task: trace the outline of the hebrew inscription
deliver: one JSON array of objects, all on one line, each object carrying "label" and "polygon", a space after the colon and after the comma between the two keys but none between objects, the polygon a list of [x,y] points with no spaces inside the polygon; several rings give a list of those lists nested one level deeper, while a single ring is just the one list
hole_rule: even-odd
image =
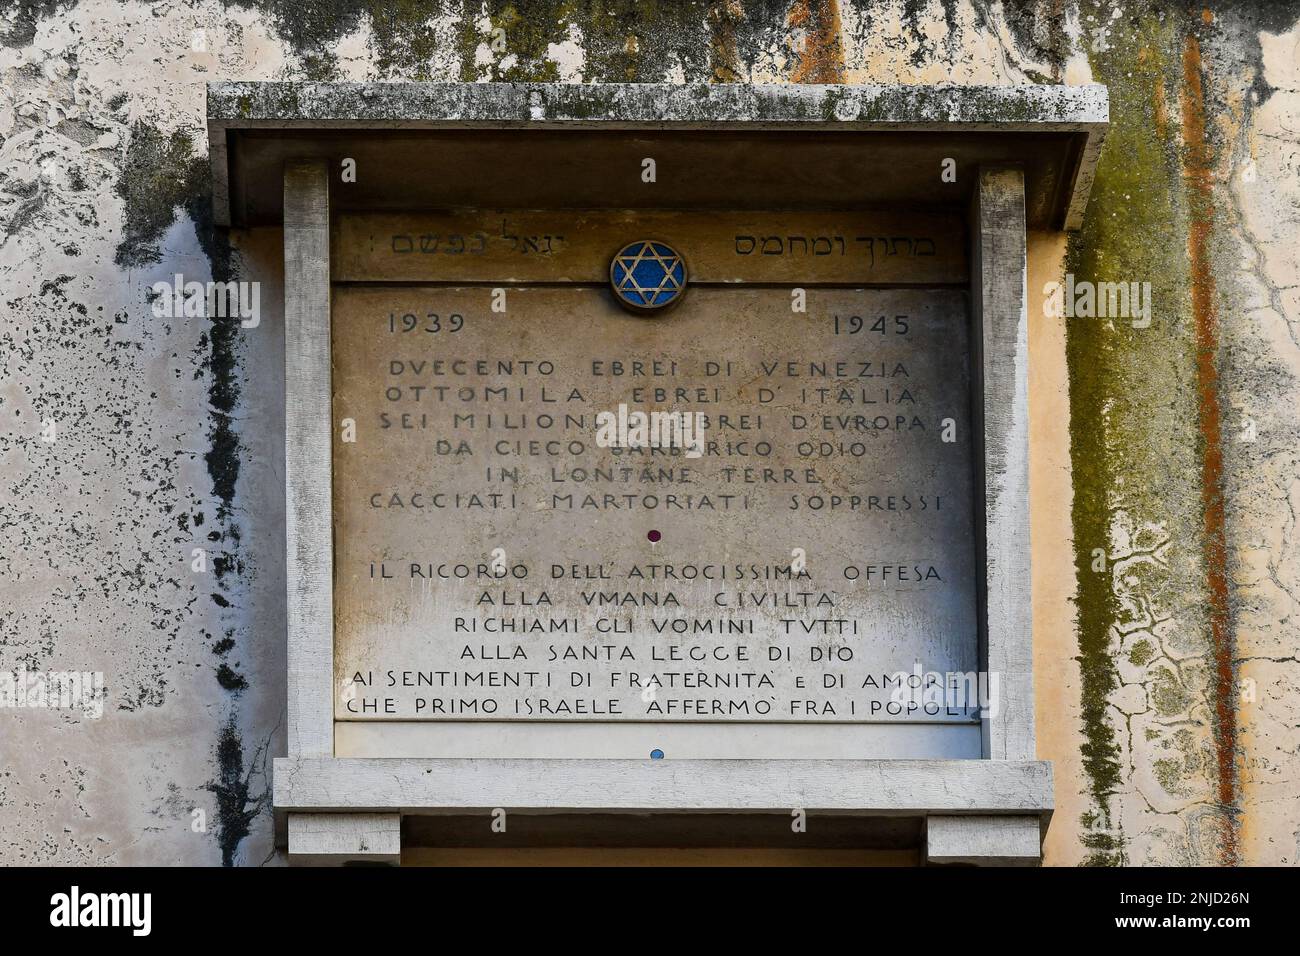
[{"label": "hebrew inscription", "polygon": [[645,210],[527,211],[514,210],[341,216],[334,237],[331,266],[336,281],[602,281],[610,255],[624,242],[638,238],[658,238],[663,241],[690,234],[690,272],[697,282],[755,282],[899,284],[912,285],[962,283],[966,278],[966,238],[960,218],[947,214],[721,212],[707,215]]}]

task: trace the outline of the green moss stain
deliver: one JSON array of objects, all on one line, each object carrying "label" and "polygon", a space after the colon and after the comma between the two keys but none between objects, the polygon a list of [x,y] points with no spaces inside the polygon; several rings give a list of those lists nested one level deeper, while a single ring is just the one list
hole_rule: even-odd
[{"label": "green moss stain", "polygon": [[[1184,654],[1201,648],[1206,624],[1197,547],[1201,521],[1193,337],[1188,291],[1189,271],[1176,123],[1181,47],[1189,23],[1181,13],[1154,11],[1112,22],[1108,5],[1088,2],[1080,9],[1095,80],[1109,86],[1112,118],[1084,226],[1070,241],[1065,268],[1079,281],[1139,281],[1152,283],[1153,320],[1150,329],[1134,329],[1127,320],[1066,319],[1070,391],[1073,509],[1084,766],[1095,810],[1082,817],[1088,865],[1115,865],[1126,861],[1121,822],[1112,815],[1111,799],[1122,781],[1121,747],[1109,700],[1119,685],[1113,659],[1120,653],[1118,635],[1154,626],[1155,620],[1175,619]],[[1118,519],[1135,532],[1159,526],[1172,544],[1167,562],[1135,562],[1117,575],[1110,554],[1106,573],[1092,571],[1093,548],[1113,549],[1113,528]],[[1186,715],[1193,699],[1181,673],[1162,667],[1144,678],[1160,715]],[[1128,659],[1139,667],[1155,659],[1152,638],[1135,642]],[[1103,42],[1093,42],[1101,26],[1109,27]],[[1134,551],[1146,545],[1141,532],[1133,542]]]},{"label": "green moss stain", "polygon": [[1128,659],[1131,664],[1140,667],[1146,665],[1155,655],[1155,650],[1152,642],[1145,639],[1136,642],[1130,650],[1128,655]]},{"label": "green moss stain", "polygon": [[[549,47],[569,40],[571,25],[580,30],[583,55],[583,80],[599,82],[646,82],[663,80],[676,67],[689,79],[705,78],[710,60],[706,25],[711,5],[703,0],[550,0],[490,0],[485,4],[489,28],[483,29],[480,4],[466,2],[460,27],[461,80],[552,81],[560,79],[557,63],[551,58]],[[499,50],[492,47],[493,30],[501,30],[504,43]],[[492,60],[487,64],[477,62],[479,48],[486,47]]]},{"label": "green moss stain", "polygon": [[424,0],[388,0],[366,4],[372,32],[374,49],[374,64],[380,75],[386,78],[425,81],[444,78],[435,74],[435,67],[448,40],[437,33],[438,21],[449,4],[432,4]]},{"label": "green moss stain", "polygon": [[1164,789],[1171,792],[1176,792],[1182,786],[1182,761],[1174,759],[1163,758],[1156,761],[1153,765],[1156,778]]},{"label": "green moss stain", "polygon": [[587,80],[612,82],[653,82],[665,80],[674,69],[679,69],[687,80],[707,79],[710,62],[707,21],[711,5],[701,0],[610,0],[604,3],[592,2],[586,5],[588,17],[578,21],[585,35]]},{"label": "green moss stain", "polygon": [[[582,17],[577,5],[567,0],[535,0],[526,2],[488,4],[486,22],[476,13],[477,5],[465,7],[462,31],[462,79],[516,82],[555,82],[560,80],[559,65],[548,56],[550,46],[567,39],[569,22]],[[486,52],[486,62],[480,62],[480,51]]]},{"label": "green moss stain", "polygon": [[1177,674],[1167,666],[1157,670],[1150,680],[1150,698],[1158,716],[1165,719],[1174,719],[1186,711],[1193,703],[1192,695]]}]

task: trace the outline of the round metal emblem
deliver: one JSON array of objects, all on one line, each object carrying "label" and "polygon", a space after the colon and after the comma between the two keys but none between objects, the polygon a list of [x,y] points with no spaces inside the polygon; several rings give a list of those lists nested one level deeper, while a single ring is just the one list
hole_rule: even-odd
[{"label": "round metal emblem", "polygon": [[684,292],[687,279],[686,265],[680,254],[665,243],[655,240],[640,240],[626,245],[611,259],[610,270],[611,286],[616,297],[624,306],[641,313],[659,311],[676,302]]}]

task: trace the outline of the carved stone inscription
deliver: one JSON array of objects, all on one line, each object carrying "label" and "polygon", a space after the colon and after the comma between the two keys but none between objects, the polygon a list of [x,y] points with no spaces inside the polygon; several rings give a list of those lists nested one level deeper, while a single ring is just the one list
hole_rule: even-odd
[{"label": "carved stone inscription", "polygon": [[599,286],[509,287],[498,312],[488,286],[339,285],[333,305],[337,717],[342,720],[967,721],[965,708],[921,705],[898,686],[976,670],[974,528],[965,296],[957,290],[808,289],[806,313],[794,312],[789,288],[696,286],[661,319],[630,316]]},{"label": "carved stone inscription", "polygon": [[335,229],[331,265],[336,281],[601,281],[607,273],[608,257],[626,241],[644,236],[668,240],[690,234],[689,266],[696,282],[807,282],[927,284],[963,282],[966,276],[965,233],[959,216],[932,212],[786,213],[721,211],[707,215],[657,210],[511,211],[478,211],[341,215]]}]

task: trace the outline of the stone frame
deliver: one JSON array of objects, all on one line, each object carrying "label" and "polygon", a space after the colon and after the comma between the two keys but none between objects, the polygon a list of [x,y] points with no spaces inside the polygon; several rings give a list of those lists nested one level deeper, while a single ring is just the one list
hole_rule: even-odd
[{"label": "stone frame", "polygon": [[[288,756],[274,760],[274,805],[285,819],[290,862],[396,862],[400,857],[400,815],[487,813],[498,806],[519,813],[789,813],[793,807],[816,813],[925,817],[926,859],[933,863],[1036,864],[1053,805],[1051,764],[1036,759],[1033,703],[1028,480],[1028,319],[1026,277],[1026,180],[1021,168],[1001,162],[980,166],[969,212],[972,412],[976,467],[977,551],[984,556],[983,581],[977,581],[980,668],[1001,674],[1004,709],[982,723],[983,760],[623,760],[335,758],[334,753],[329,171],[323,158],[309,156],[284,163],[286,517],[288,624]],[[1104,87],[912,87],[668,85],[328,84],[222,83],[209,87],[209,119],[217,222],[231,223],[226,133],[233,129],[389,129],[587,127],[626,129],[1006,130],[1066,133],[1082,139],[1064,196],[1055,196],[1058,227],[1078,228],[1108,115]]]}]

